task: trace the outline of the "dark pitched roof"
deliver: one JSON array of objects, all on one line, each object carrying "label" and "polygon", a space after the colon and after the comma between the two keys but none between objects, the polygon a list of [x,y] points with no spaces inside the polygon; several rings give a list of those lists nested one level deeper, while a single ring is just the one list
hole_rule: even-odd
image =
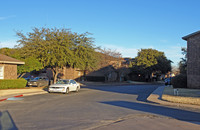
[{"label": "dark pitched roof", "polygon": [[0,63],[13,64],[25,64],[25,62],[21,61],[11,57],[1,54],[0,55]]},{"label": "dark pitched roof", "polygon": [[192,33],[186,36],[182,37],[183,40],[186,40],[191,37],[195,35],[200,34],[200,31],[199,31]]}]

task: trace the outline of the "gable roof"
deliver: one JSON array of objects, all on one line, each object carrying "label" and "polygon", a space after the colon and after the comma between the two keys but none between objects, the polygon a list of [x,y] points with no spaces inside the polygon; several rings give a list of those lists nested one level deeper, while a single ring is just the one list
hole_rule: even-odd
[{"label": "gable roof", "polygon": [[25,62],[21,61],[11,57],[1,54],[0,55],[0,63],[13,64],[25,64]]},{"label": "gable roof", "polygon": [[193,33],[192,33],[186,36],[182,37],[183,40],[189,40],[187,39],[195,35],[200,34],[200,31],[198,31]]}]

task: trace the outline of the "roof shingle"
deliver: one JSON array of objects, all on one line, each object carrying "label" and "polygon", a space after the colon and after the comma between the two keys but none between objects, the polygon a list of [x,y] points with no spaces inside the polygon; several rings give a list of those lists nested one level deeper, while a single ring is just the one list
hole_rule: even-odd
[{"label": "roof shingle", "polygon": [[0,63],[13,64],[25,64],[25,62],[21,61],[11,57],[1,54],[0,55]]}]

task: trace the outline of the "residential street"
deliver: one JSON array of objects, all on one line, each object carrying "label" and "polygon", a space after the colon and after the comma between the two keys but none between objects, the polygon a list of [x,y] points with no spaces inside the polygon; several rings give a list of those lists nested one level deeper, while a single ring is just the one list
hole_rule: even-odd
[{"label": "residential street", "polygon": [[82,87],[79,93],[73,92],[66,94],[54,93],[29,96],[18,98],[22,100],[7,100],[0,103],[0,115],[3,120],[1,118],[1,124],[0,129],[7,127],[11,127],[14,129],[24,130],[45,129],[75,129],[73,130],[82,129],[96,129],[100,130],[107,129],[147,129],[151,130],[158,129],[189,130],[187,129],[196,130],[200,128],[200,109],[192,109],[175,106],[166,106],[145,100],[155,90],[161,86],[157,85],[126,85],[124,86],[92,86]]}]

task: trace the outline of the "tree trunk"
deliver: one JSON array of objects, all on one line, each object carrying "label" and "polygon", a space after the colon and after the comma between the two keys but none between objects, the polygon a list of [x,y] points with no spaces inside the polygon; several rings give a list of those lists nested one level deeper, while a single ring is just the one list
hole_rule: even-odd
[{"label": "tree trunk", "polygon": [[[56,74],[56,69],[55,68],[51,68],[51,70],[53,74],[53,81],[54,85],[57,79],[57,76],[55,76]],[[56,77],[56,78],[55,79],[55,77]]]},{"label": "tree trunk", "polygon": [[56,83],[58,74],[61,72],[62,72],[63,68],[55,67],[56,68],[51,68],[51,69],[53,73],[53,79],[54,77],[53,81],[54,85]]},{"label": "tree trunk", "polygon": [[56,71],[54,75],[54,85],[56,83],[57,79],[58,72]]},{"label": "tree trunk", "polygon": [[23,73],[20,75],[20,74],[16,76],[20,79],[27,73]]}]

